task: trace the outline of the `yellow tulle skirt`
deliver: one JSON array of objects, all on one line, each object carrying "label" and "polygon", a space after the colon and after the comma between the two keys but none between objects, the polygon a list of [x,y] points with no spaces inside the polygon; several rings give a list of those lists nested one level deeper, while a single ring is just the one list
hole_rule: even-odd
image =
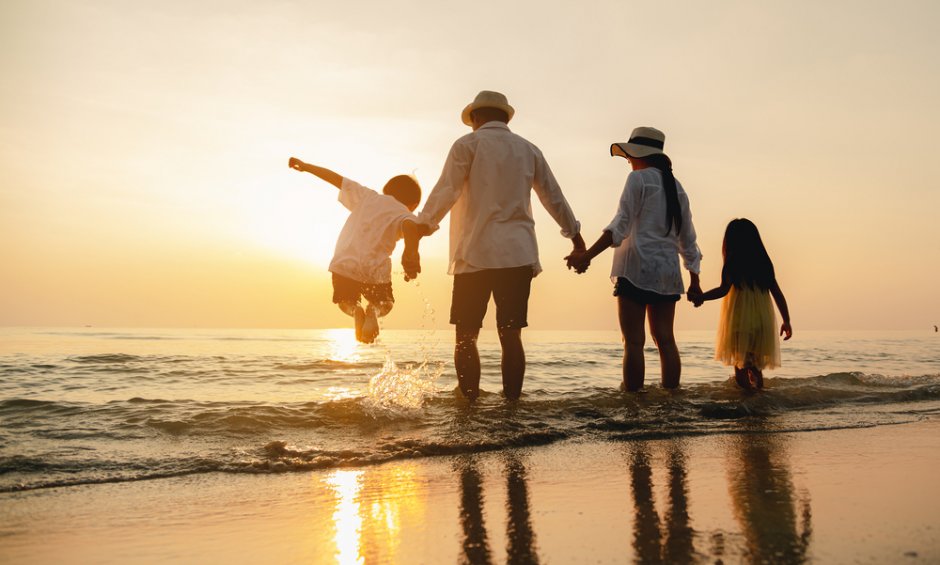
[{"label": "yellow tulle skirt", "polygon": [[780,350],[774,306],[769,291],[751,288],[737,288],[733,286],[723,300],[716,345],[715,359],[727,365],[742,368],[748,365],[761,369],[770,369],[780,366]]}]

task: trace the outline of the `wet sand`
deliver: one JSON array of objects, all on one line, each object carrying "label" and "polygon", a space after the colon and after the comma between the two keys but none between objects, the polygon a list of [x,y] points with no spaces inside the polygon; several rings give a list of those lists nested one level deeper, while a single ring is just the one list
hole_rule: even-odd
[{"label": "wet sand", "polygon": [[214,474],[135,482],[51,489],[0,495],[0,563],[306,562],[323,563],[485,563],[762,562],[785,563],[813,562],[940,563],[940,418],[928,418],[916,423],[871,428],[779,434],[753,433],[609,443],[563,443],[545,447],[395,462],[369,467],[271,475]]}]

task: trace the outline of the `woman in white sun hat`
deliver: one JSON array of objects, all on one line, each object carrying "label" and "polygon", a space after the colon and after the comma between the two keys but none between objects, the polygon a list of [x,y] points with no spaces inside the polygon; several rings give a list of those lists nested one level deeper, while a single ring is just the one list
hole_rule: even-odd
[{"label": "woman in white sun hat", "polygon": [[624,341],[623,383],[627,391],[638,391],[643,387],[645,366],[643,350],[645,339],[644,323],[648,318],[651,333],[660,355],[663,387],[671,389],[680,386],[681,362],[673,331],[676,304],[684,290],[679,260],[681,255],[685,268],[690,272],[690,294],[701,293],[699,278],[701,253],[697,245],[687,194],[673,174],[671,159],[663,152],[665,136],[661,131],[650,127],[637,127],[631,134],[629,141],[611,144],[609,154],[626,158],[633,169],[627,178],[615,217],[592,247],[583,252],[575,252],[567,258],[569,267],[580,273],[587,269],[592,259],[610,247],[615,247],[611,277],[618,302],[619,321]]}]

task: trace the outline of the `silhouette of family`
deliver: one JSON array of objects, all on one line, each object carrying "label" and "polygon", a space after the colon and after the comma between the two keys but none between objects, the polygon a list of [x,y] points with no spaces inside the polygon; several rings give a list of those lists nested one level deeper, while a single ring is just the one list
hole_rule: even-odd
[{"label": "silhouette of family", "polygon": [[[734,368],[736,382],[748,391],[763,388],[763,371],[781,364],[774,302],[783,320],[778,335],[793,336],[787,304],[756,226],[747,219],[733,219],[725,232],[720,286],[703,293],[699,278],[702,255],[697,244],[688,195],[672,171],[672,162],[664,152],[665,135],[654,127],[636,127],[628,140],[610,145],[610,155],[627,159],[631,167],[614,218],[589,249],[581,236],[581,227],[540,149],[508,128],[515,111],[502,93],[482,90],[462,111],[461,120],[473,130],[452,143],[440,177],[419,214],[414,215],[422,196],[416,179],[403,174],[388,181],[380,194],[330,170],[291,157],[289,167],[315,175],[339,189],[339,201],[350,210],[329,268],[333,278],[333,302],[355,320],[356,338],[370,344],[379,334],[378,318],[389,313],[394,303],[391,281],[391,255],[398,239],[405,239],[402,264],[407,282],[420,274],[419,240],[437,231],[444,216],[450,213],[449,273],[454,278],[449,322],[456,327],[454,359],[459,390],[471,402],[479,396],[480,362],[477,341],[491,296],[495,304],[504,397],[515,401],[521,394],[527,362],[520,333],[526,325],[531,280],[541,272],[531,202],[532,190],[572,244],[572,252],[565,258],[567,267],[580,274],[607,248],[615,249],[611,274],[624,346],[623,385],[627,391],[640,391],[644,386],[646,323],[660,355],[662,387],[672,390],[680,385],[681,361],[674,334],[675,309],[683,292],[697,308],[705,301],[723,298],[715,359]],[[679,259],[691,278],[685,290]]]}]

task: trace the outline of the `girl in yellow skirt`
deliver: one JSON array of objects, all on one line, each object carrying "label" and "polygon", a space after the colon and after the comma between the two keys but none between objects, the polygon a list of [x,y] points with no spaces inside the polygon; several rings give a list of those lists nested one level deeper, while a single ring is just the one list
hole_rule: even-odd
[{"label": "girl in yellow skirt", "polygon": [[690,294],[689,299],[698,307],[705,301],[724,297],[717,337],[715,359],[735,368],[735,381],[743,388],[750,390],[763,388],[763,370],[778,367],[780,363],[780,352],[775,315],[771,298],[775,302],[783,320],[779,333],[786,341],[793,335],[786,300],[776,280],[772,262],[763,244],[757,227],[748,219],[735,219],[728,224],[723,241],[723,266],[720,286],[700,294]]}]

